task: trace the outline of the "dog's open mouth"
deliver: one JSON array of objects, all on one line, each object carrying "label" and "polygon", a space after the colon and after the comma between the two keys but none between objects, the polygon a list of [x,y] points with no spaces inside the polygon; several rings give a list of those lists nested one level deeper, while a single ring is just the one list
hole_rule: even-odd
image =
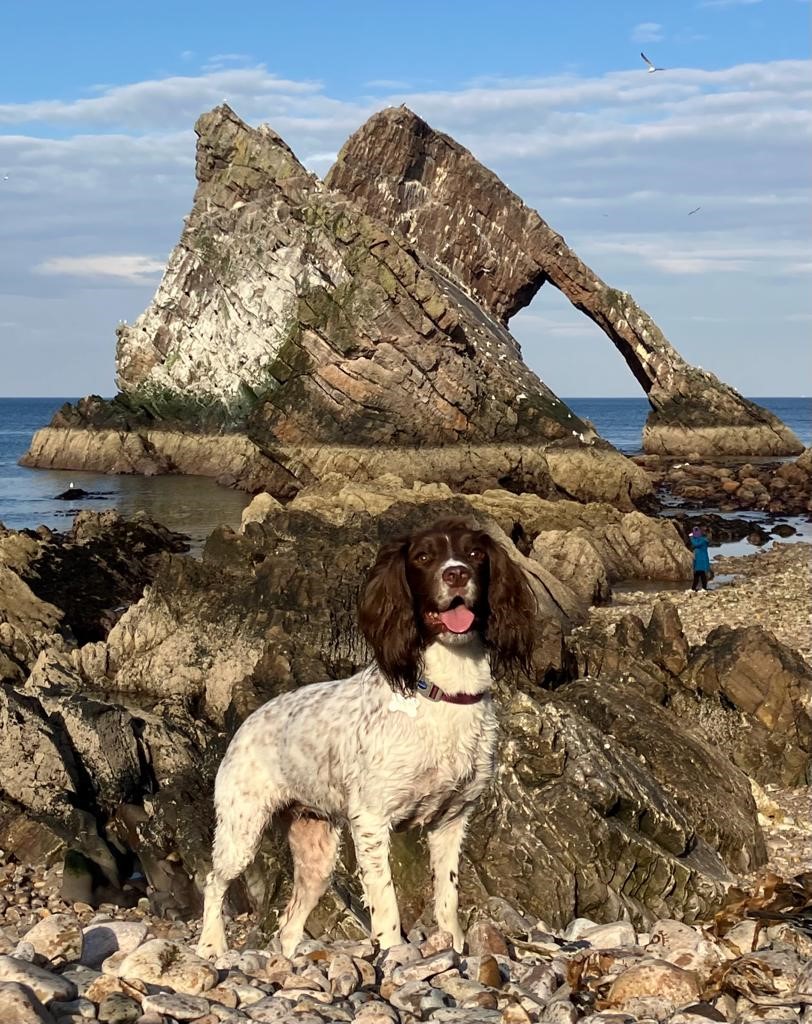
[{"label": "dog's open mouth", "polygon": [[429,625],[444,631],[460,634],[468,632],[474,624],[475,618],[474,612],[466,606],[462,598],[455,598],[446,610],[440,611],[430,611],[425,613],[426,620]]}]

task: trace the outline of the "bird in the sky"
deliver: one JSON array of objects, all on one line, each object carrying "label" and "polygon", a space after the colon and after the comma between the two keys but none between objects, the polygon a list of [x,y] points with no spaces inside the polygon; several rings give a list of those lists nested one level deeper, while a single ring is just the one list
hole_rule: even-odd
[{"label": "bird in the sky", "polygon": [[648,66],[648,73],[653,73],[659,71],[663,71],[667,69],[658,67],[641,51],[640,55],[644,61]]},{"label": "bird in the sky", "polygon": [[688,216],[689,216],[694,214],[700,210],[701,210],[701,206],[699,206],[689,211]]}]

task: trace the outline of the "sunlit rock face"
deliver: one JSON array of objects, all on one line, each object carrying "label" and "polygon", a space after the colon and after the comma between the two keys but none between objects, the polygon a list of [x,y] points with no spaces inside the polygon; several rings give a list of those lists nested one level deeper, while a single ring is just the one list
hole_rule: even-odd
[{"label": "sunlit rock face", "polygon": [[590,432],[523,363],[518,346],[503,324],[425,261],[403,239],[307,172],[280,138],[267,127],[251,129],[224,105],[198,120],[197,188],[193,208],[153,302],[133,325],[120,327],[117,355],[118,385],[127,398],[162,417],[246,425],[253,436],[280,443],[448,444],[460,441],[548,441]]},{"label": "sunlit rock face", "polygon": [[649,399],[652,409],[644,433],[644,449],[661,454],[737,454],[790,455],[802,451],[802,443],[776,416],[744,398],[709,372],[687,364],[648,314],[627,293],[607,286],[567,245],[564,239],[456,141],[435,130],[406,107],[377,112],[348,140],[326,179],[328,185],[347,194],[366,212],[393,227],[456,280],[503,324],[529,303],[544,283],[550,282],[609,336]]}]

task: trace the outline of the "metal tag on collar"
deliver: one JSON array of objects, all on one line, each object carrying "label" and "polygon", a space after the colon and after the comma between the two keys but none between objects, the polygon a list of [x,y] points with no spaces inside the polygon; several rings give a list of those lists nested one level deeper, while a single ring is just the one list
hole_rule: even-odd
[{"label": "metal tag on collar", "polygon": [[427,681],[421,678],[417,684],[417,688],[421,695],[434,702],[442,701],[443,692],[440,688],[433,684],[428,683]]}]

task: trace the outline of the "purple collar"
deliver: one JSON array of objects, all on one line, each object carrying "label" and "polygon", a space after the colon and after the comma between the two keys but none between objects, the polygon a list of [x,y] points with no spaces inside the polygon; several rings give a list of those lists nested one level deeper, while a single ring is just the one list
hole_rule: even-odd
[{"label": "purple collar", "polygon": [[477,703],[481,701],[485,695],[485,692],[474,694],[461,693],[451,694],[445,692],[437,686],[421,678],[417,684],[417,692],[429,700],[435,702],[440,701],[460,705],[469,705]]}]

